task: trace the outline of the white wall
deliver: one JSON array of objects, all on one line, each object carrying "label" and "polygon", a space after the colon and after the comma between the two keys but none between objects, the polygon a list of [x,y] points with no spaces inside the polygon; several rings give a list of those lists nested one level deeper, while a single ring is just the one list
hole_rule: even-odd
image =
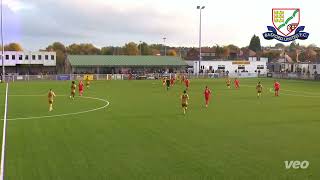
[{"label": "white wall", "polygon": [[[263,66],[263,69],[259,69],[262,74],[267,73],[267,61],[242,61],[248,63],[246,64],[235,64],[234,61],[201,61],[201,66],[204,66],[204,69],[205,71],[210,69],[210,67],[211,65],[215,72],[217,70],[219,66],[225,66],[225,71],[229,71],[230,73],[234,73],[236,69],[239,72],[243,71],[241,70],[243,69],[238,69],[238,67],[243,65],[246,68],[244,69],[250,73],[256,73],[254,72],[259,70],[257,68],[259,64],[259,66]],[[194,61],[194,72],[197,73],[198,73],[198,66],[199,61]],[[236,62],[240,62],[238,61],[236,61]],[[197,64],[197,68],[196,66]]]},{"label": "white wall", "polygon": [[[309,67],[308,64],[304,65],[306,66],[306,72],[308,68],[309,68],[310,74],[314,74],[316,70],[318,75],[319,73],[320,75],[320,64],[309,64]],[[314,69],[314,66],[316,66],[316,69]]]},{"label": "white wall", "polygon": [[[13,51],[5,51],[4,54],[4,65],[7,66],[15,66],[19,64],[37,64],[45,66],[56,66],[56,52],[33,52]],[[33,54],[35,56],[35,60],[32,59]],[[20,60],[19,58],[21,55],[22,59]],[[41,56],[41,59],[38,58],[38,56]],[[46,60],[46,55],[49,58],[47,59]],[[6,57],[9,56],[9,57],[7,60]],[[1,66],[2,64],[2,62],[0,61]],[[1,60],[1,54],[0,56],[0,60]],[[28,59],[25,58],[28,56]],[[13,58],[14,56],[14,60]],[[52,58],[53,56],[53,60]]]}]

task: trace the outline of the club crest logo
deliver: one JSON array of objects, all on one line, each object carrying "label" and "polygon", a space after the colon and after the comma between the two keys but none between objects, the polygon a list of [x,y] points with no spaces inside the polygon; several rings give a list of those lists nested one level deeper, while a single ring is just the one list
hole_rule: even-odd
[{"label": "club crest logo", "polygon": [[268,32],[263,33],[264,38],[268,40],[276,39],[277,40],[283,42],[288,42],[293,41],[297,39],[304,40],[308,38],[309,37],[309,33],[303,31],[305,27],[306,26],[299,26],[300,20],[300,9],[298,8],[273,8],[272,11],[272,18],[273,26],[267,26],[268,30]]}]

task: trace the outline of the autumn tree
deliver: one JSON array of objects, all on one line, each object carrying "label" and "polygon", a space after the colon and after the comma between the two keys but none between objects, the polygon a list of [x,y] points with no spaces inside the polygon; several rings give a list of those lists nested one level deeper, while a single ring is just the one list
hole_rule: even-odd
[{"label": "autumn tree", "polygon": [[175,50],[174,49],[170,49],[167,54],[169,56],[177,56],[177,54]]},{"label": "autumn tree", "polygon": [[265,57],[266,57],[270,60],[275,60],[279,58],[280,57],[280,53],[282,52],[279,51],[270,51],[262,53],[262,56]]},{"label": "autumn tree", "polygon": [[4,49],[6,51],[23,51],[23,50],[22,46],[18,43],[10,43],[6,45],[5,44]]},{"label": "autumn tree", "polygon": [[231,51],[238,51],[240,48],[238,46],[231,44],[227,46]]},{"label": "autumn tree", "polygon": [[227,59],[228,57],[229,59],[230,53],[230,48],[229,50],[228,46],[224,46],[223,49],[223,58]]},{"label": "autumn tree", "polygon": [[68,54],[81,55],[99,55],[100,53],[100,49],[96,47],[92,44],[88,43],[84,43],[82,44],[71,44],[71,45],[67,47],[67,50]]},{"label": "autumn tree", "polygon": [[218,45],[215,47],[216,56],[219,58],[222,58],[223,56],[223,51],[224,53],[223,47],[222,47]]},{"label": "autumn tree", "polygon": [[124,45],[126,46],[124,47],[126,54],[132,56],[137,55],[139,54],[139,50],[137,44],[133,42],[130,42]]},{"label": "autumn tree", "polygon": [[160,50],[156,49],[153,49],[152,47],[151,51],[151,55],[155,56],[159,56],[160,54]]},{"label": "autumn tree", "polygon": [[275,43],[275,48],[282,49],[286,48],[285,47],[285,45],[281,43],[277,43],[276,45]]}]

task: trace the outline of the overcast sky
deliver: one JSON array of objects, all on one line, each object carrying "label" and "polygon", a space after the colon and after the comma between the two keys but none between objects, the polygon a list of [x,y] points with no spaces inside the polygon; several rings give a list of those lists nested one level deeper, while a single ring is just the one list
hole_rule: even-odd
[{"label": "overcast sky", "polygon": [[240,46],[247,46],[253,34],[259,35],[263,46],[272,45],[278,42],[274,40],[270,41],[263,40],[262,33],[267,31],[266,26],[272,24],[272,8],[301,8],[301,18],[300,25],[306,25],[305,31],[310,33],[309,40],[299,41],[300,44],[312,44],[320,45],[320,21],[316,1],[294,0],[270,0],[264,1],[248,0],[147,0],[4,0],[4,34],[5,42],[20,42],[26,50],[35,50],[42,48],[55,41],[60,41],[66,44],[75,43],[92,43],[99,47],[107,45],[122,45],[128,41],[154,43],[162,43],[162,37],[167,37],[167,44],[174,46],[198,46],[199,18],[199,11],[195,7],[200,4],[207,6],[203,11],[203,45],[206,46],[234,44]]}]

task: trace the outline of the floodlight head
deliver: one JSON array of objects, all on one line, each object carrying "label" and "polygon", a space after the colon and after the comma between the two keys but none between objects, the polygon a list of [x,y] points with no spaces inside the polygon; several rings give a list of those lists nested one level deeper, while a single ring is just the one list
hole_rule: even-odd
[{"label": "floodlight head", "polygon": [[197,6],[197,9],[200,9],[200,6]]},{"label": "floodlight head", "polygon": [[201,9],[205,9],[205,6],[202,6]]}]

